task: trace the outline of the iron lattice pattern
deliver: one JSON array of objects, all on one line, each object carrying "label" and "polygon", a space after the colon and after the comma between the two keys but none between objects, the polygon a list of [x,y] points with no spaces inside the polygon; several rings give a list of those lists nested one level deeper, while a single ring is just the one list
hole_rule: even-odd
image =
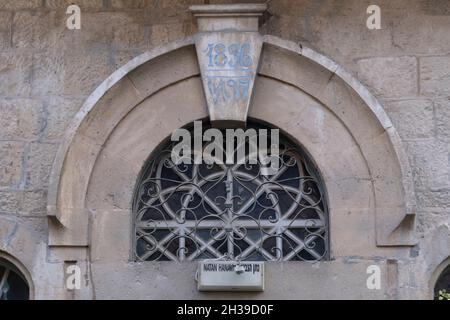
[{"label": "iron lattice pattern", "polygon": [[157,155],[152,158],[146,168],[137,188],[134,204],[135,256],[138,261],[190,261],[200,259],[226,259],[264,261],[286,261],[290,260],[317,261],[328,257],[328,219],[320,184],[309,163],[298,148],[294,148],[281,140],[279,156],[281,166],[274,175],[261,175],[261,164],[210,165],[204,164],[174,165],[170,156],[173,143],[169,144]]}]

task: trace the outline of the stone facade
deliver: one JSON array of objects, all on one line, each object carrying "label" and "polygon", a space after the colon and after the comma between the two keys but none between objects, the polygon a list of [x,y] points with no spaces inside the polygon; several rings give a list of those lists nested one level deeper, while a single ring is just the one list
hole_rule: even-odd
[{"label": "stone facade", "polygon": [[[139,141],[151,134],[154,147],[175,128],[207,115],[192,36],[198,32],[196,21],[188,9],[190,5],[234,3],[238,1],[132,0],[109,0],[75,1],[81,8],[81,30],[67,30],[65,9],[73,1],[55,0],[0,1],[0,252],[15,257],[29,274],[34,298],[217,298],[217,294],[199,294],[192,283],[196,265],[137,264],[129,261],[129,199],[143,162],[154,148]],[[323,171],[331,199],[332,261],[313,265],[279,264],[270,266],[266,293],[254,296],[225,294],[220,297],[281,298],[368,298],[391,299],[430,298],[437,270],[443,270],[450,254],[450,1],[417,0],[378,1],[382,15],[382,30],[366,29],[366,8],[372,2],[356,0],[335,1],[271,0],[259,31],[265,36],[259,75],[249,116],[265,120],[282,128],[300,141],[313,156]],[[64,289],[64,268],[75,260],[88,279],[82,289],[72,292]],[[387,284],[381,291],[366,291],[366,266],[374,263],[380,264]],[[124,288],[120,296],[114,296],[110,289],[117,286]],[[416,220],[417,242],[409,238]],[[308,281],[309,293],[294,282]],[[350,216],[352,231],[340,218]],[[153,285],[151,289],[141,283],[144,279]],[[268,105],[279,105],[275,113]],[[398,228],[394,236],[389,226]],[[138,58],[119,70],[134,57]]]}]

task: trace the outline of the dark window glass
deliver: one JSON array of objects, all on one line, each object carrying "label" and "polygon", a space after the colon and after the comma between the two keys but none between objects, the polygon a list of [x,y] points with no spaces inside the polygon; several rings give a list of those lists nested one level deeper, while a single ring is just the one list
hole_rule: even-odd
[{"label": "dark window glass", "polygon": [[450,294],[450,266],[448,266],[442,273],[436,283],[434,292],[435,296],[435,299],[439,299],[439,293],[440,291],[444,291],[448,294]]},{"label": "dark window glass", "polygon": [[24,276],[22,274],[14,265],[4,259],[0,259],[0,300],[29,300],[29,288]]}]

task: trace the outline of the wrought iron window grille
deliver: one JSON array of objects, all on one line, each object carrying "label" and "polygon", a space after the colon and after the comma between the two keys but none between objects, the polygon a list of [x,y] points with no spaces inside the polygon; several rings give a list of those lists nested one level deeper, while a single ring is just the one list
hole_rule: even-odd
[{"label": "wrought iron window grille", "polygon": [[[324,189],[317,170],[304,152],[285,137],[280,137],[279,155],[280,165],[276,173],[269,175],[262,174],[263,164],[204,164],[174,164],[171,159],[171,151],[175,143],[170,141],[152,155],[143,170],[137,186],[133,205],[134,225],[134,256],[137,261],[186,261],[210,259],[266,261],[317,261],[327,259],[329,254],[328,233],[328,215],[324,193]],[[257,123],[251,127],[261,128]]]}]

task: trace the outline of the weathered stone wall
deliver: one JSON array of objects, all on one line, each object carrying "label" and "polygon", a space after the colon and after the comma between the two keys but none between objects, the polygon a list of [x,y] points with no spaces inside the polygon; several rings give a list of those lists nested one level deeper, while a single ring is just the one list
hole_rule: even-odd
[{"label": "weathered stone wall", "polygon": [[[196,33],[196,26],[187,6],[194,4],[235,3],[242,1],[160,0],[0,0],[0,216],[27,225],[45,241],[47,228],[46,199],[49,173],[59,144],[71,120],[89,94],[111,73],[132,58],[151,48]],[[359,0],[271,0],[261,29],[265,33],[302,43],[333,59],[361,80],[381,102],[391,118],[405,145],[413,171],[418,208],[419,234],[424,237],[443,225],[450,225],[450,2],[445,0],[388,0],[376,1],[382,11],[382,30],[370,30],[366,29],[366,8],[373,1]],[[65,9],[73,1],[82,8],[81,30],[67,30]],[[412,256],[417,255],[422,243],[411,251]]]}]

